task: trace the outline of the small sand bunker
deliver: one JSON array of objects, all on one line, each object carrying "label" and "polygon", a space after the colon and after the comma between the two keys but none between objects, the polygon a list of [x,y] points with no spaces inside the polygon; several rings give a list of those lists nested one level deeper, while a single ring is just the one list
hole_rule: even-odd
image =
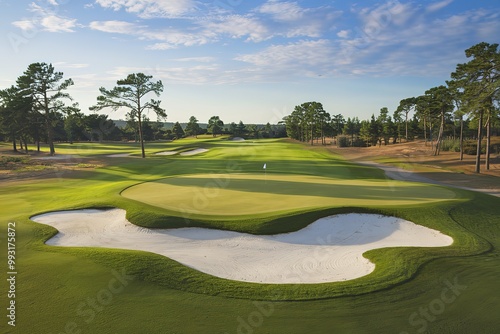
[{"label": "small sand bunker", "polygon": [[199,148],[194,150],[186,151],[179,154],[182,156],[190,156],[200,154],[208,151],[208,149]]},{"label": "small sand bunker", "polygon": [[178,154],[178,152],[176,151],[162,151],[164,152],[159,152],[154,155],[165,156],[169,156]]},{"label": "small sand bunker", "polygon": [[230,140],[235,141],[245,141],[245,139],[240,137],[234,137]]},{"label": "small sand bunker", "polygon": [[81,246],[115,248],[148,251],[168,257],[188,266],[211,275],[234,280],[261,283],[320,283],[350,280],[367,275],[375,269],[375,265],[361,255],[368,250],[387,247],[407,246],[422,247],[436,247],[452,245],[453,239],[435,230],[427,228],[399,218],[365,214],[346,214],[323,218],[296,232],[267,236],[258,236],[228,231],[197,228],[163,229],[150,229],[139,227],[128,222],[125,217],[125,211],[120,209],[104,210],[93,210],[92,209],[49,213],[31,217],[34,221],[55,227],[60,232],[46,242],[47,244],[57,246]]}]

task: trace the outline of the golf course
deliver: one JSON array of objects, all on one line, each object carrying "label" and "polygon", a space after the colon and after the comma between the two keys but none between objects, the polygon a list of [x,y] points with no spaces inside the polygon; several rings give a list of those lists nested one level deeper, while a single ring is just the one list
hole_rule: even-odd
[{"label": "golf course", "polygon": [[[144,160],[137,143],[56,143],[56,156],[39,155],[30,157],[33,162],[0,179],[2,259],[14,260],[10,269],[4,260],[4,272],[16,271],[16,283],[3,279],[2,290],[6,294],[15,286],[15,298],[1,299],[5,317],[0,327],[4,333],[326,333],[496,333],[500,327],[498,281],[500,274],[500,198],[487,194],[435,184],[392,180],[381,169],[356,163],[324,147],[312,146],[288,139],[264,139],[232,141],[225,137],[202,136],[166,142],[147,142]],[[11,300],[15,301],[15,327],[7,325]],[[263,276],[251,276],[259,273],[259,264],[264,267]],[[342,276],[342,271],[354,271],[351,276]],[[8,244],[15,244],[15,252],[9,252]],[[5,152],[9,144],[0,144]],[[241,276],[230,276],[242,270]]]}]

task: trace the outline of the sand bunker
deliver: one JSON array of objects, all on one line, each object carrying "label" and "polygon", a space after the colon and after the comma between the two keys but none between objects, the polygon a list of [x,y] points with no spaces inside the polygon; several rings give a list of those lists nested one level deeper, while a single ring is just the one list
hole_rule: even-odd
[{"label": "sand bunker", "polygon": [[159,152],[154,155],[166,156],[169,156],[174,155],[178,153],[177,151],[162,151],[164,152]]},{"label": "sand bunker", "polygon": [[203,153],[208,151],[208,149],[199,148],[194,150],[186,151],[179,154],[182,156],[190,156]]},{"label": "sand bunker", "polygon": [[45,243],[56,246],[81,246],[115,248],[147,251],[166,256],[195,269],[216,276],[233,280],[262,283],[318,283],[350,280],[369,274],[375,269],[375,265],[361,255],[367,250],[386,247],[409,246],[435,247],[452,245],[453,239],[439,232],[399,218],[365,214],[346,214],[323,218],[296,232],[267,236],[257,236],[236,232],[196,228],[164,229],[149,229],[136,226],[126,220],[125,211],[120,209],[104,210],[87,209],[49,213],[31,217],[34,221],[55,227],[60,232]]}]

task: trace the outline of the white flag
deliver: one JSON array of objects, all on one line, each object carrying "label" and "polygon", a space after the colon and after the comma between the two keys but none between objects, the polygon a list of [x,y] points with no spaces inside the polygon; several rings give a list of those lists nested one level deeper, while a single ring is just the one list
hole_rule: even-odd
[{"label": "white flag", "polygon": [[266,168],[266,162],[263,166],[264,171]]}]

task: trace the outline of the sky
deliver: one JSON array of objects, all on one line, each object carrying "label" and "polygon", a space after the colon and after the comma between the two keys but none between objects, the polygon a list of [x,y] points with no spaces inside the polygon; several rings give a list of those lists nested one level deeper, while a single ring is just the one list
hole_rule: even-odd
[{"label": "sky", "polygon": [[[457,64],[467,62],[464,51],[479,42],[498,43],[500,35],[500,2],[487,0],[368,1],[305,1],[267,0],[263,1],[219,0],[198,1],[194,0],[0,0],[0,90],[9,87],[34,62],[52,63],[56,70],[64,73],[64,78],[73,78],[74,84],[68,91],[84,113],[90,114],[89,107],[96,103],[99,87],[112,88],[130,73],[142,72],[162,81],[165,89],[159,98],[170,122],[187,122],[191,115],[203,123],[216,114],[226,123],[242,121],[246,124],[275,124],[293,111],[295,105],[311,101],[321,102],[329,114],[367,119],[387,106],[392,114],[402,99],[423,94],[427,89],[446,83]],[[126,110],[101,110],[112,119],[124,119]]]}]

